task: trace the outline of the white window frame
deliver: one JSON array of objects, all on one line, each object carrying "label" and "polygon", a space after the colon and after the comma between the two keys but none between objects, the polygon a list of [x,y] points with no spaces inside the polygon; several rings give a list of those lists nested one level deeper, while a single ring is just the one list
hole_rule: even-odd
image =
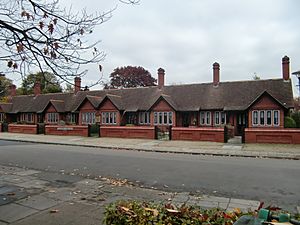
[{"label": "white window frame", "polygon": [[[273,120],[273,125],[276,126],[280,126],[280,110],[273,110],[272,116],[273,114],[273,119],[272,122]],[[275,112],[277,112],[278,118],[277,117],[278,122],[279,123],[275,124]]]},{"label": "white window frame", "polygon": [[47,123],[58,123],[59,115],[58,113],[54,112],[49,112],[51,113],[47,113]]},{"label": "white window frame", "polygon": [[259,112],[257,110],[253,110],[255,111],[252,111],[252,125],[254,126],[258,126],[259,125],[258,121],[259,123]]},{"label": "white window frame", "polygon": [[96,113],[94,112],[82,112],[81,115],[82,120],[82,124],[95,124],[96,122]]},{"label": "white window frame", "polygon": [[[252,113],[252,126],[259,127],[269,127],[273,126],[276,127],[280,126],[280,110],[273,110],[269,109],[267,110],[253,110]],[[268,112],[271,112],[271,124],[268,123]],[[275,124],[275,112],[277,113],[278,117],[278,124]],[[263,123],[262,125],[261,121],[262,116],[261,118],[262,113],[264,115],[263,118]],[[255,119],[255,112],[257,116],[257,122]],[[258,123],[255,123],[256,122]]]},{"label": "white window frame", "polygon": [[[265,125],[268,126],[272,126],[272,122],[274,122],[272,120],[274,119],[272,119],[273,117],[272,113],[273,115],[272,110],[266,110],[265,113]],[[268,122],[268,113],[270,113],[270,125]]]},{"label": "white window frame", "polygon": [[150,112],[139,112],[139,124],[144,125],[149,125],[150,123]]},{"label": "white window frame", "polygon": [[220,112],[218,111],[217,110],[214,114],[214,124],[216,125],[220,125],[221,124],[220,121],[221,123],[220,118]]},{"label": "white window frame", "polygon": [[200,125],[207,125],[207,126],[211,125],[211,112],[209,111],[201,111],[200,114]]},{"label": "white window frame", "polygon": [[160,112],[154,112],[154,125],[173,125],[173,112],[171,111],[164,111]]},{"label": "white window frame", "polygon": [[[214,123],[217,127],[218,126],[226,124],[226,113],[223,111],[216,111],[214,114]],[[217,123],[217,119],[218,117],[218,121]],[[223,120],[224,118],[224,122]]]},{"label": "white window frame", "polygon": [[102,120],[102,124],[107,125],[116,125],[117,123],[117,112],[114,112],[111,111],[107,112],[102,112],[101,114],[102,118],[101,122]]}]

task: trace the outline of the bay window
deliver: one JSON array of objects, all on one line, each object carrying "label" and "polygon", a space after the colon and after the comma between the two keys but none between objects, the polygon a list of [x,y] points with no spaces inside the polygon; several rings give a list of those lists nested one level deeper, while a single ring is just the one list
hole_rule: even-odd
[{"label": "bay window", "polygon": [[140,112],[139,115],[139,124],[150,124],[150,113],[148,112]]},{"label": "bay window", "polygon": [[171,112],[154,112],[154,124],[157,125],[172,125],[173,123],[173,113]]},{"label": "bay window", "polygon": [[95,124],[95,112],[83,112],[82,115],[82,124]]},{"label": "bay window", "polygon": [[217,111],[216,113],[215,111],[214,117],[215,125],[221,125],[226,124],[226,116],[225,112],[221,112]]},{"label": "bay window", "polygon": [[102,112],[102,124],[114,124],[114,126],[117,122],[117,112]]},{"label": "bay window", "polygon": [[211,112],[207,111],[203,111],[201,112],[200,113],[200,124],[203,125],[211,125]]},{"label": "bay window", "polygon": [[280,116],[279,110],[255,110],[253,111],[252,112],[252,125],[255,126],[279,126],[280,122],[279,118]]},{"label": "bay window", "polygon": [[50,123],[58,123],[59,115],[58,113],[47,113],[47,122]]}]

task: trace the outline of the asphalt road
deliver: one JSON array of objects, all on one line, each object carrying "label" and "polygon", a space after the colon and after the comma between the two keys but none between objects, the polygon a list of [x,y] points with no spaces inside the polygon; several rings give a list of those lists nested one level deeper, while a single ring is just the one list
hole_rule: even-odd
[{"label": "asphalt road", "polygon": [[94,177],[102,176],[127,179],[145,187],[150,187],[179,192],[190,192],[210,194],[220,196],[264,201],[268,203],[277,205],[287,209],[295,209],[295,206],[300,206],[300,162],[291,160],[265,159],[203,156],[140,152],[66,146],[23,143],[15,142],[0,141],[0,165],[10,165],[41,170],[46,170],[58,172],[62,171]]}]

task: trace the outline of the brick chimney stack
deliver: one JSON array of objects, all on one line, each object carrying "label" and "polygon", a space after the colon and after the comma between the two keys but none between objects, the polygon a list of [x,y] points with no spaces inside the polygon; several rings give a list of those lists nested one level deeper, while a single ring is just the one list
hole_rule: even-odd
[{"label": "brick chimney stack", "polygon": [[288,56],[284,56],[282,59],[282,74],[283,78],[285,81],[289,80],[290,76],[290,60]]},{"label": "brick chimney stack", "polygon": [[41,86],[40,81],[36,81],[34,85],[34,95],[36,96],[41,94]]},{"label": "brick chimney stack", "polygon": [[79,91],[81,90],[81,78],[79,77],[75,77],[74,80],[74,92],[75,94]]},{"label": "brick chimney stack", "polygon": [[158,87],[161,89],[164,85],[165,70],[161,68],[159,68],[158,71]]},{"label": "brick chimney stack", "polygon": [[16,96],[16,85],[12,84],[9,86],[9,94],[11,97]]},{"label": "brick chimney stack", "polygon": [[220,67],[219,63],[215,62],[213,65],[213,86],[217,86],[219,85],[220,77]]}]

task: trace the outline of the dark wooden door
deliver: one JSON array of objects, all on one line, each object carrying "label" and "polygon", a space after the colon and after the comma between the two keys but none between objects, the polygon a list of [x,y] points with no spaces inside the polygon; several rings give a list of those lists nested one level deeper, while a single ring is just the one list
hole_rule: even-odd
[{"label": "dark wooden door", "polygon": [[244,131],[244,128],[246,128],[248,123],[247,114],[248,113],[244,113],[244,112],[242,113],[238,113],[237,116],[237,134],[238,136],[242,136]]}]

